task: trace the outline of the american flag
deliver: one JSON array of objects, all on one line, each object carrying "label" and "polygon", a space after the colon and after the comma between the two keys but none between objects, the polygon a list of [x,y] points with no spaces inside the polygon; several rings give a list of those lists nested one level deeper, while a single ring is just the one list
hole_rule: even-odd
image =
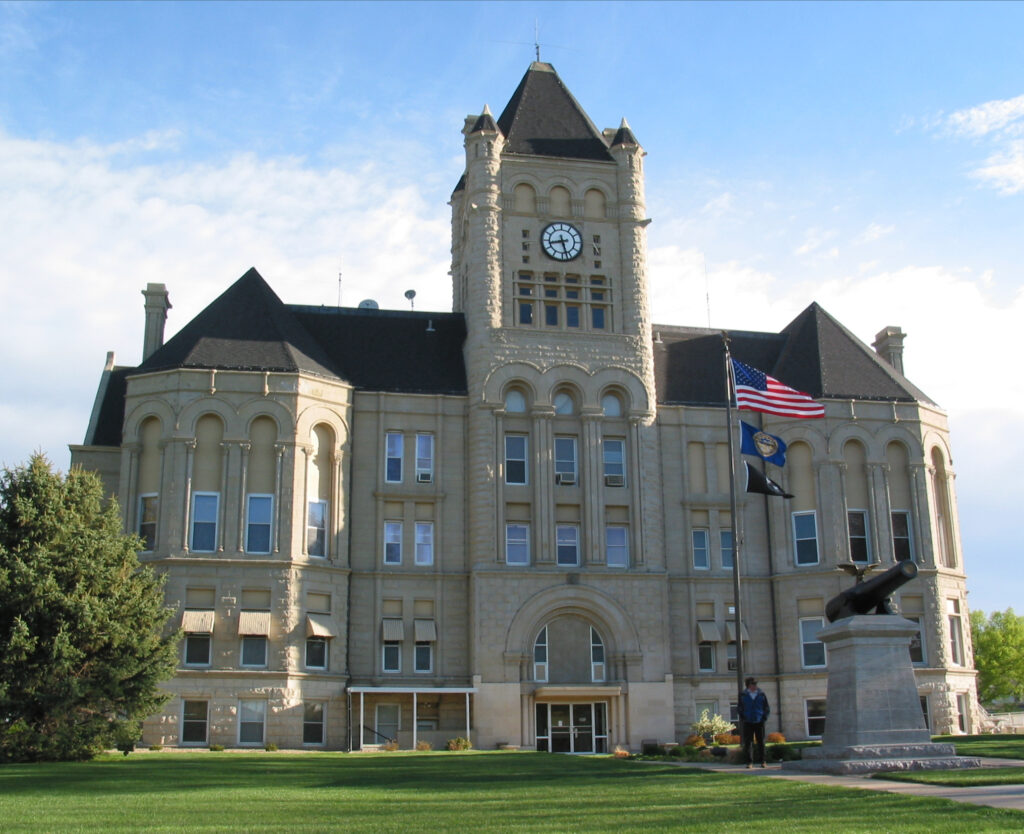
[{"label": "american flag", "polygon": [[824,418],[824,406],[813,399],[808,394],[794,390],[768,375],[733,359],[737,408],[751,410],[789,417],[802,418]]}]

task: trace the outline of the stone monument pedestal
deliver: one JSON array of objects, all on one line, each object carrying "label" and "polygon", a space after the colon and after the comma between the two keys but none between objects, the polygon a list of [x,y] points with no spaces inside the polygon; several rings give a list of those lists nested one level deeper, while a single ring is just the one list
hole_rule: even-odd
[{"label": "stone monument pedestal", "polygon": [[919,626],[897,615],[857,615],[838,620],[822,629],[818,637],[828,648],[828,687],[825,729],[821,748],[804,748],[802,760],[783,763],[783,769],[849,774],[883,771],[977,767],[981,760],[956,756],[953,744],[934,744],[925,725],[908,648]]}]

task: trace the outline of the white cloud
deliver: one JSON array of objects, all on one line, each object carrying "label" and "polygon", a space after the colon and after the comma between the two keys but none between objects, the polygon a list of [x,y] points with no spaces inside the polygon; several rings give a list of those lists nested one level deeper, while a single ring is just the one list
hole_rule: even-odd
[{"label": "white cloud", "polygon": [[143,316],[141,290],[149,281],[167,283],[173,305],[168,322],[169,337],[251,266],[256,266],[283,300],[295,303],[336,304],[340,269],[344,305],[374,296],[383,306],[407,309],[404,290],[417,289],[416,309],[450,310],[449,249],[450,223],[443,199],[421,193],[417,177],[401,159],[349,167],[315,168],[298,158],[264,158],[242,153],[220,164],[147,163],[136,155],[175,142],[174,134],[150,134],[108,146],[17,140],[0,133],[0,223],[6,242],[0,273],[4,302],[0,307],[0,362],[5,369],[5,408],[0,411],[0,460],[15,464],[40,447],[59,465],[67,464],[64,444],[82,440],[106,351],[116,349],[119,365],[139,361]]},{"label": "white cloud", "polygon": [[1024,119],[1024,95],[1011,99],[990,101],[974,107],[954,112],[946,118],[945,123],[948,130],[959,135],[978,137],[1002,130],[1018,119]]},{"label": "white cloud", "polygon": [[858,243],[867,243],[875,241],[892,233],[895,229],[894,225],[883,226],[872,221],[856,239]]},{"label": "white cloud", "polygon": [[1024,191],[1024,140],[1016,140],[1008,143],[1005,149],[990,156],[983,165],[972,172],[973,176],[991,185],[1004,194],[1014,194]]},{"label": "white cloud", "polygon": [[833,229],[824,230],[817,228],[811,228],[806,231],[804,243],[794,250],[794,254],[801,256],[809,254],[813,252],[837,235],[837,230]]}]

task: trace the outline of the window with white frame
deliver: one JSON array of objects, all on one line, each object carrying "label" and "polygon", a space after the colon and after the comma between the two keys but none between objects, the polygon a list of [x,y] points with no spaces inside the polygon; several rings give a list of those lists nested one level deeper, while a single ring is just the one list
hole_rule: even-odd
[{"label": "window with white frame", "polygon": [[969,732],[969,720],[968,716],[969,704],[969,699],[967,693],[956,693],[957,714],[958,726],[961,733],[965,733]]},{"label": "window with white frame", "polygon": [[428,641],[416,641],[414,648],[414,671],[417,673],[429,673],[433,671],[433,643]]},{"label": "window with white frame", "polygon": [[384,521],[384,564],[389,565],[400,565],[402,561],[402,552],[403,522],[399,521]]},{"label": "window with white frame", "polygon": [[505,438],[505,483],[511,485],[525,485],[528,481],[527,452],[528,446],[526,435],[508,434]]},{"label": "window with white frame", "polygon": [[211,662],[211,635],[207,633],[186,633],[184,641],[184,662],[186,666],[209,666]]},{"label": "window with white frame", "polygon": [[326,533],[328,513],[328,502],[319,500],[315,500],[308,503],[307,526],[307,553],[312,556],[321,557],[327,557],[327,540]]},{"label": "window with white frame", "polygon": [[390,483],[402,483],[403,465],[403,446],[404,440],[402,432],[387,432],[385,436],[385,482]]},{"label": "window with white frame", "polygon": [[191,550],[195,552],[214,552],[217,548],[217,533],[218,521],[219,493],[207,492],[195,492],[192,498]]},{"label": "window with white frame", "polygon": [[949,630],[950,652],[951,664],[961,666],[965,665],[963,634],[960,605],[959,599],[949,598],[947,602],[947,609]]},{"label": "window with white frame", "polygon": [[548,654],[547,629],[545,625],[539,632],[534,646],[534,680],[538,682],[546,682],[548,679]]},{"label": "window with white frame", "polygon": [[323,745],[325,741],[325,707],[323,702],[303,702],[303,745]]},{"label": "window with white frame", "polygon": [[401,672],[401,641],[384,640],[382,654],[382,668],[384,672],[393,673]]},{"label": "window with white frame", "polygon": [[814,511],[793,513],[792,517],[795,552],[795,561],[797,565],[804,565],[817,564],[819,560],[817,534],[816,515]]},{"label": "window with white frame", "polygon": [[238,729],[238,745],[263,745],[265,736],[266,701],[260,700],[240,700],[238,714],[239,718]]},{"label": "window with white frame", "polygon": [[626,486],[625,473],[625,442],[621,439],[605,438],[602,444],[604,482],[606,487],[622,487]]},{"label": "window with white frame", "polygon": [[556,558],[558,566],[578,566],[580,561],[579,556],[579,527],[575,525],[556,525]]},{"label": "window with white frame", "polygon": [[735,641],[728,641],[726,645],[727,671],[735,671],[738,665],[737,650],[737,645]]},{"label": "window with white frame", "polygon": [[182,700],[182,721],[180,739],[181,745],[199,745],[206,744],[208,739],[208,728],[209,702],[204,700]]},{"label": "window with white frame", "polygon": [[416,477],[417,483],[432,483],[434,476],[434,434],[424,434],[416,435]]},{"label": "window with white frame", "polygon": [[271,540],[273,505],[273,496],[265,494],[249,494],[247,502],[247,519],[245,552],[250,553],[267,554],[271,552]]},{"label": "window with white frame", "polygon": [[705,570],[710,568],[708,540],[708,531],[705,529],[694,529],[691,534],[693,561],[693,568],[701,570]]},{"label": "window with white frame", "polygon": [[847,514],[848,518],[849,548],[851,561],[859,563],[867,563],[871,561],[870,542],[868,533],[867,512],[862,510],[849,510]]},{"label": "window with white frame", "polygon": [[577,485],[577,439],[573,437],[555,437],[554,442],[555,483],[561,485]]},{"label": "window with white frame", "polygon": [[328,651],[329,645],[326,637],[313,636],[307,638],[305,646],[305,665],[307,669],[326,670],[328,667]]},{"label": "window with white frame", "polygon": [[720,551],[722,568],[731,570],[734,566],[733,530],[720,530]]},{"label": "window with white frame", "polygon": [[432,522],[415,522],[415,564],[423,566],[432,565],[434,561],[434,526]]},{"label": "window with white frame", "polygon": [[628,527],[619,525],[607,525],[606,530],[605,552],[607,566],[625,568],[629,566]]},{"label": "window with white frame", "polygon": [[592,682],[604,682],[606,675],[605,650],[603,642],[599,634],[595,628],[591,627],[591,676]]},{"label": "window with white frame", "polygon": [[826,699],[823,698],[805,699],[805,728],[807,736],[813,738],[819,738],[823,736],[825,728],[826,714]]},{"label": "window with white frame", "polygon": [[799,625],[801,644],[801,659],[803,668],[818,668],[826,666],[826,652],[825,645],[818,637],[820,631],[824,626],[824,619],[820,617],[800,618]]},{"label": "window with white frame", "polygon": [[257,668],[267,667],[267,637],[263,635],[242,635],[241,640],[241,656],[240,665],[244,667]]},{"label": "window with white frame", "polygon": [[506,536],[505,547],[506,563],[510,565],[528,565],[530,560],[529,535],[529,524],[511,522],[506,524]]},{"label": "window with white frame", "polygon": [[143,541],[143,551],[153,551],[156,546],[157,521],[159,501],[158,494],[139,495],[138,524],[138,535]]},{"label": "window with white frame", "polygon": [[910,520],[910,513],[906,511],[893,511],[891,515],[893,548],[896,561],[914,561],[914,556]]}]

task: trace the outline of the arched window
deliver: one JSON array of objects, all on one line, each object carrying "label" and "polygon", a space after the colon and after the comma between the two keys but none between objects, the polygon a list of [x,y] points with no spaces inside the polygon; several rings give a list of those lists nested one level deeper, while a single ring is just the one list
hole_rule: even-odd
[{"label": "arched window", "polygon": [[867,563],[873,560],[870,533],[870,499],[865,447],[859,441],[851,440],[843,445],[844,461],[846,465],[845,479],[846,495],[849,553],[851,561],[859,563]]},{"label": "arched window", "polygon": [[606,215],[606,200],[605,196],[600,190],[592,188],[586,191],[584,197],[584,213],[587,218],[592,219],[604,219]]},{"label": "arched window", "polygon": [[948,474],[945,458],[940,448],[934,447],[931,454],[933,491],[936,517],[935,521],[937,560],[943,567],[955,568],[957,563],[953,540],[952,511],[948,483]]},{"label": "arched window", "polygon": [[595,628],[591,627],[591,680],[594,682],[604,682],[606,678],[606,671],[605,652],[604,645],[599,633]]},{"label": "arched window", "polygon": [[563,217],[571,217],[571,196],[569,191],[565,188],[561,186],[554,186],[549,193],[549,213],[554,216]]},{"label": "arched window", "polygon": [[888,482],[891,516],[891,528],[894,558],[898,561],[915,560],[911,513],[912,503],[907,449],[903,444],[891,441],[886,448],[886,461],[888,465]]},{"label": "arched window", "polygon": [[276,481],[275,452],[274,447],[277,437],[277,426],[273,419],[262,415],[252,422],[249,433],[250,445],[247,468],[246,499],[246,531],[244,548],[247,553],[271,553]]},{"label": "arched window", "polygon": [[560,391],[555,395],[553,403],[556,414],[563,415],[572,415],[576,413],[576,403],[572,395],[566,391]]},{"label": "arched window", "polygon": [[789,445],[787,453],[787,465],[790,480],[789,491],[795,496],[791,505],[795,564],[799,566],[818,564],[820,560],[817,528],[816,499],[816,485],[812,460],[812,451],[810,446],[803,442],[794,442]]},{"label": "arched window", "polygon": [[523,392],[517,388],[511,388],[505,394],[504,403],[506,412],[512,414],[521,414],[526,412],[527,408],[527,401]]},{"label": "arched window", "polygon": [[306,551],[310,556],[323,557],[328,556],[328,531],[330,515],[330,504],[332,488],[332,466],[334,439],[334,432],[325,424],[319,424],[313,428],[311,435],[312,450],[308,465]]},{"label": "arched window", "polygon": [[541,682],[547,682],[548,676],[547,626],[545,626],[539,632],[534,645],[534,680]]},{"label": "arched window", "polygon": [[536,213],[536,193],[531,185],[524,183],[518,183],[514,189],[514,210],[517,212],[533,214]]},{"label": "arched window", "polygon": [[196,426],[196,446],[194,456],[192,479],[191,534],[191,550],[198,552],[212,552],[220,548],[219,518],[223,468],[223,451],[222,446],[224,427],[220,417],[208,413],[198,420]]},{"label": "arched window", "polygon": [[603,682],[606,678],[606,657],[605,644],[597,629],[580,616],[566,614],[552,618],[539,632],[534,645],[534,680],[557,684],[576,684],[594,682]]},{"label": "arched window", "polygon": [[616,393],[607,393],[602,398],[602,409],[605,417],[617,418],[622,416],[623,411],[622,400]]},{"label": "arched window", "polygon": [[141,448],[139,458],[139,468],[137,489],[138,501],[137,532],[144,542],[144,551],[151,551],[156,548],[162,456],[161,446],[162,426],[159,418],[151,417],[145,420],[138,431]]}]

